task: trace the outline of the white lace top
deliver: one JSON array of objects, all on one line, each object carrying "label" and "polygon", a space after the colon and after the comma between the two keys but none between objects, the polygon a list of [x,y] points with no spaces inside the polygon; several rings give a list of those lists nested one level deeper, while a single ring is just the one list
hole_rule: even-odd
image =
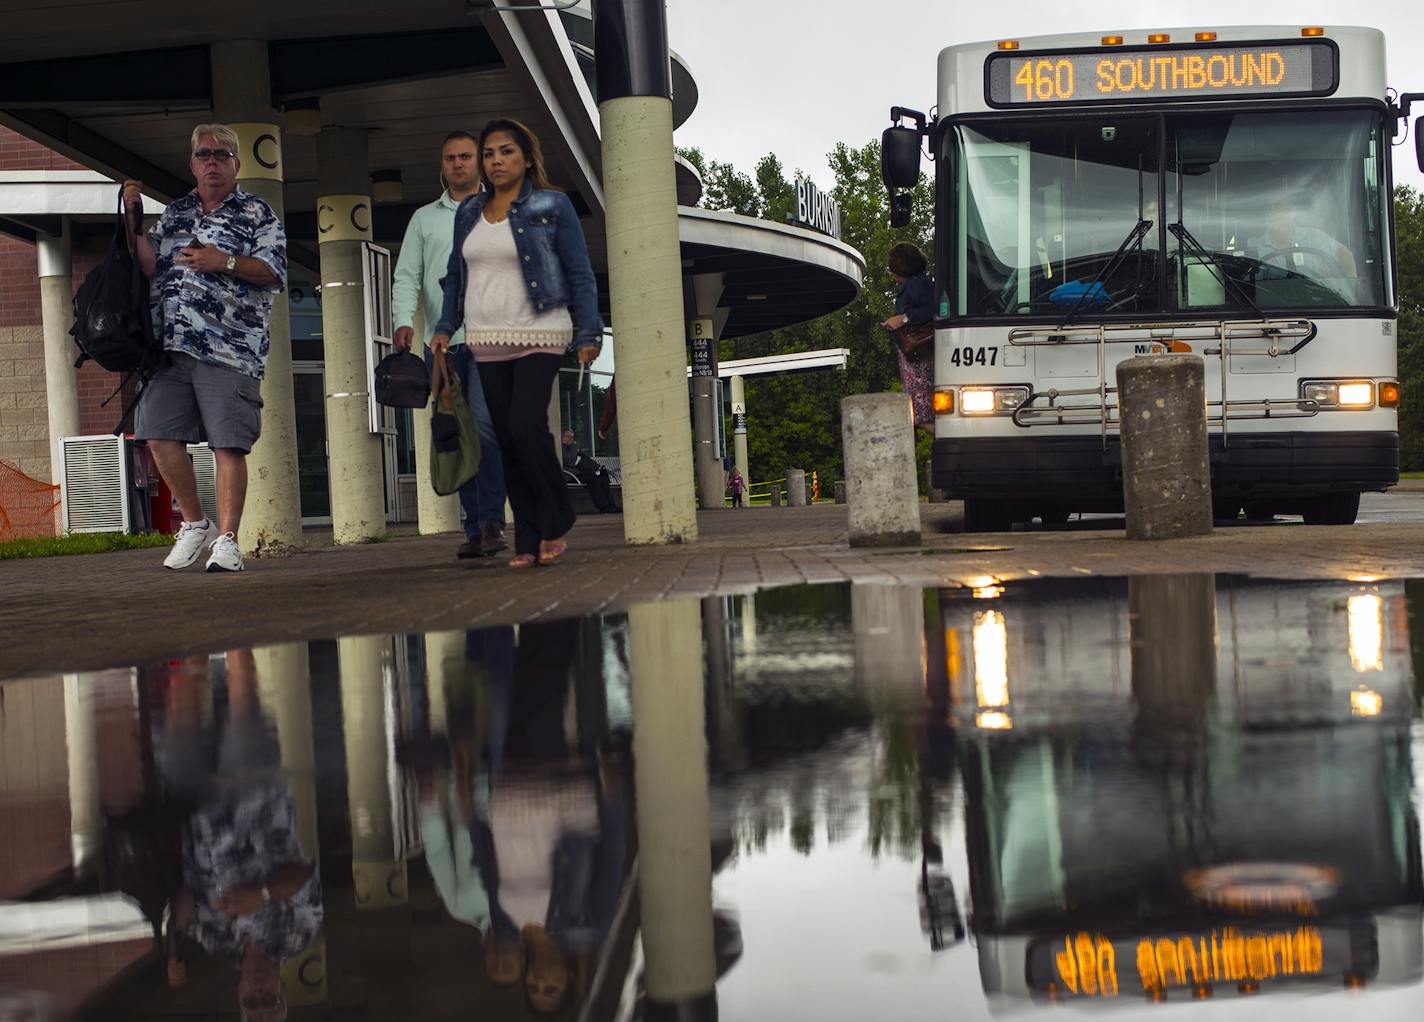
[{"label": "white lace top", "polygon": [[524,355],[539,353],[562,354],[572,339],[574,326],[568,308],[551,309],[543,313],[536,312],[529,300],[524,277],[509,220],[491,224],[482,217],[466,237],[461,250],[468,270],[465,300],[465,339],[477,361],[507,361]]}]

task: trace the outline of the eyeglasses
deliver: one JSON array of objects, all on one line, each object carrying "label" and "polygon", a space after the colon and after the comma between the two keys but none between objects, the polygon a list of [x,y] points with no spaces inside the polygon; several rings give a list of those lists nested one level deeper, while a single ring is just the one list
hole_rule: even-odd
[{"label": "eyeglasses", "polygon": [[205,162],[210,159],[214,159],[220,162],[226,162],[234,157],[235,154],[232,151],[224,149],[214,149],[203,148],[194,151],[192,155],[196,159],[201,162]]}]

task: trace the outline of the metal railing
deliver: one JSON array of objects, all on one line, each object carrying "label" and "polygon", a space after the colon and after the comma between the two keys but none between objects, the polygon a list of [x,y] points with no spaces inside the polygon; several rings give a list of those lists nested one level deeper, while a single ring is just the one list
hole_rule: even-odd
[{"label": "metal railing", "polygon": [[[1201,347],[1200,354],[1218,356],[1221,380],[1221,400],[1208,402],[1207,428],[1218,427],[1224,447],[1228,440],[1228,420],[1314,417],[1320,409],[1316,401],[1303,399],[1228,398],[1229,360],[1233,357],[1262,356],[1274,358],[1293,355],[1316,337],[1316,326],[1308,320],[1260,320],[1256,321],[1215,321],[1157,326],[1141,324],[1105,324],[1063,327],[1015,328],[1008,333],[1011,347],[1056,347],[1091,344],[1097,347],[1097,386],[1089,388],[1049,389],[1036,393],[1013,413],[1014,424],[1024,427],[1098,424],[1101,428],[1101,442],[1106,450],[1110,427],[1119,426],[1116,403],[1108,400],[1118,389],[1108,386],[1106,374],[1108,344],[1153,344],[1170,350],[1174,342],[1220,343],[1215,347]],[[1091,397],[1090,403],[1072,400]],[[1253,347],[1242,347],[1237,344],[1257,344]]]}]

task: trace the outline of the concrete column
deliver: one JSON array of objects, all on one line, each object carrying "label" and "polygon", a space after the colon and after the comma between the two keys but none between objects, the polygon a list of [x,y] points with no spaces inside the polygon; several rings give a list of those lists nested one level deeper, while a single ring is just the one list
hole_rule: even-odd
[{"label": "concrete column", "polygon": [[[261,435],[248,458],[248,488],[238,544],[248,556],[280,555],[296,551],[302,544],[290,324],[286,287],[272,298],[269,353],[261,391],[264,404]],[[214,118],[234,128],[239,135],[239,186],[269,203],[280,220],[285,220],[280,118],[272,107],[267,42],[259,40],[227,40],[210,46]]]},{"label": "concrete column", "polygon": [[69,332],[74,322],[72,263],[70,239],[67,218],[60,236],[41,235],[37,242],[38,264],[44,343],[47,413],[50,449],[51,483],[60,483],[60,442],[63,437],[79,434],[79,415],[75,343]]},{"label": "concrete column", "polygon": [[[431,445],[430,414],[428,410],[416,410],[413,414],[415,441],[418,530],[421,535],[461,531],[460,506],[457,494],[442,496],[434,492],[430,479],[430,463]],[[425,330],[423,311],[418,308],[415,315],[413,353],[423,358]]]},{"label": "concrete column", "polygon": [[[284,779],[290,787],[295,805],[298,837],[306,859],[315,863],[320,863],[317,821],[316,775],[308,648],[303,642],[255,649],[253,655],[261,704],[276,724]],[[302,953],[285,963],[282,969],[289,1006],[313,1005],[326,1001],[326,944],[323,930]]]},{"label": "concrete column", "polygon": [[722,412],[716,393],[718,354],[717,345],[729,311],[717,308],[723,289],[724,274],[697,274],[683,279],[684,299],[688,300],[693,314],[688,323],[688,337],[693,352],[689,385],[692,402],[694,437],[694,460],[700,509],[725,507],[725,482],[722,459],[717,449],[718,422]]},{"label": "concrete column", "polygon": [[94,688],[91,675],[85,674],[64,675],[64,732],[67,749],[68,778],[71,830],[72,862],[76,875],[85,875],[100,853],[103,828],[101,811],[97,724]]},{"label": "concrete column", "polygon": [[466,665],[466,633],[462,630],[426,633],[423,640],[426,665],[426,684],[428,707],[428,721],[430,732],[436,734],[446,732],[448,717],[448,691],[465,677]]},{"label": "concrete column", "polygon": [[804,469],[794,468],[785,469],[788,504],[792,506],[808,506],[807,494],[806,473]]},{"label": "concrete column", "polygon": [[847,487],[844,480],[836,480],[834,483],[834,502],[837,504],[846,504],[847,500]]},{"label": "concrete column", "polygon": [[364,319],[365,291],[362,273],[362,243],[371,240],[371,210],[367,132],[363,129],[332,127],[322,129],[317,146],[318,224],[321,271],[329,482],[334,542],[339,545],[367,542],[386,532],[381,436],[370,431],[366,340]]},{"label": "concrete column", "polygon": [[662,96],[632,95],[600,102],[600,110],[611,309],[618,374],[618,403],[625,541],[631,544],[687,543],[697,538],[683,334],[683,310],[674,172],[671,100]]},{"label": "concrete column", "polygon": [[1169,354],[1133,357],[1118,364],[1116,373],[1120,413],[1124,501],[1128,539],[1161,539],[1210,534],[1212,530],[1210,471],[1206,423],[1206,402],[1203,359],[1197,355]]},{"label": "concrete column", "polygon": [[744,388],[744,378],[739,375],[730,377],[730,397],[733,427],[733,448],[734,462],[743,479],[749,484],[750,478],[748,463],[746,402]]},{"label": "concrete column", "polygon": [[699,605],[693,600],[644,603],[629,610],[631,690],[635,727],[633,735],[637,825],[639,840],[638,872],[645,976],[651,1018],[702,1018],[715,995],[716,972],[712,921],[710,827],[702,637]]},{"label": "concrete column", "polygon": [[919,506],[910,400],[900,393],[852,395],[842,400],[843,453],[847,478],[849,541],[851,546],[902,546],[918,544],[920,537]]},{"label": "concrete column", "polygon": [[396,857],[387,751],[384,670],[391,640],[380,635],[341,638],[338,645],[346,757],[354,890],[358,910],[384,909],[407,903],[407,864]]}]

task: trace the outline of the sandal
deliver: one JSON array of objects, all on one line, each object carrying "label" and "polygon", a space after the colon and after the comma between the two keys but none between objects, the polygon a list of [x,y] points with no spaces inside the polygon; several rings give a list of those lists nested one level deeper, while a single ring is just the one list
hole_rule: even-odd
[{"label": "sandal", "polygon": [[535,556],[531,554],[525,553],[516,556],[508,562],[508,567],[515,569],[519,569],[532,568],[537,562]]},{"label": "sandal", "polygon": [[538,563],[543,566],[551,565],[558,561],[567,551],[567,543],[562,540],[556,540],[542,543]]}]

